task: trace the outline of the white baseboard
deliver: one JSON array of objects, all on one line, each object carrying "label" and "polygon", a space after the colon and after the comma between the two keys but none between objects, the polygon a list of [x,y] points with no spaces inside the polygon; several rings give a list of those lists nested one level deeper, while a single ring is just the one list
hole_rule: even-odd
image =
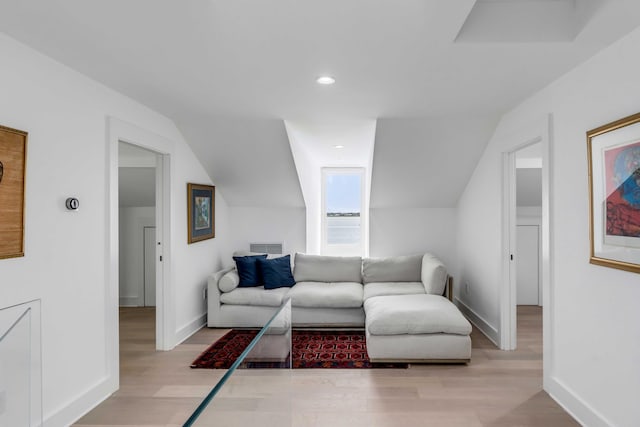
[{"label": "white baseboard", "polygon": [[122,307],[135,307],[139,306],[139,297],[137,296],[120,296],[119,299],[119,305]]},{"label": "white baseboard", "polygon": [[175,335],[175,345],[177,346],[203,327],[206,325],[207,317],[206,312],[200,316],[178,330]]},{"label": "white baseboard", "polygon": [[43,425],[45,427],[51,427],[68,426],[74,423],[79,419],[101,403],[117,390],[117,381],[110,377],[106,377],[88,390],[77,397],[69,403],[50,414],[45,414]]},{"label": "white baseboard", "polygon": [[558,379],[551,376],[545,384],[545,391],[566,411],[579,423],[584,426],[595,427],[609,427],[614,425],[582,399],[572,390]]},{"label": "white baseboard", "polygon": [[454,301],[460,310],[477,329],[481,332],[491,341],[500,349],[500,344],[499,333],[497,329],[479,315],[472,309],[456,297],[455,296]]}]

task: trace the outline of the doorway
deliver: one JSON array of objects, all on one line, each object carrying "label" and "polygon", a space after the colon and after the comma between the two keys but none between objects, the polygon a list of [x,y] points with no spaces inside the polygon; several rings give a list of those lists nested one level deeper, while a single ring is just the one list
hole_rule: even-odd
[{"label": "doorway", "polygon": [[171,309],[173,305],[173,294],[171,278],[171,159],[175,144],[170,140],[113,117],[107,117],[107,170],[108,196],[106,256],[106,267],[107,285],[105,301],[105,323],[107,362],[107,373],[106,380],[109,392],[113,392],[119,388],[120,354],[119,328],[120,292],[120,274],[119,183],[120,167],[127,164],[121,164],[119,157],[119,148],[121,142],[152,153],[154,158],[155,171],[155,224],[156,228],[155,269],[156,282],[155,291],[155,331],[151,331],[155,339],[155,350],[170,350],[175,344],[175,314]]},{"label": "doorway", "polygon": [[538,142],[515,151],[516,207],[516,237],[514,260],[516,272],[516,306],[542,306],[541,266],[541,243],[542,205],[542,144]]},{"label": "doorway", "polygon": [[514,351],[517,347],[518,313],[524,313],[542,321],[542,297],[543,293],[542,278],[542,215],[543,211],[542,204],[543,146],[541,138],[536,138],[506,154],[505,175],[506,190],[505,205],[508,220],[506,230],[508,254],[505,295],[502,304],[503,315],[501,348]]},{"label": "doorway", "polygon": [[118,146],[119,230],[119,307],[156,307],[156,282],[156,196],[156,153],[124,142],[119,142]]},{"label": "doorway", "polygon": [[[550,329],[553,320],[551,310],[547,310],[552,301],[551,244],[552,237],[550,224],[551,212],[551,142],[552,116],[548,115],[542,120],[532,123],[518,132],[509,136],[511,150],[503,152],[503,227],[502,231],[503,277],[500,293],[500,348],[504,350],[515,350],[517,346],[518,312],[528,315],[534,314],[542,334],[541,341],[543,349],[544,381],[548,378],[550,370],[550,350],[553,344]],[[519,276],[527,278],[520,285],[522,289],[518,292]]]},{"label": "doorway", "polygon": [[[522,352],[532,351],[542,344],[542,287],[541,283],[542,271],[541,257],[542,191],[542,158],[541,143],[537,142],[515,151],[515,247],[514,258],[510,267],[516,271],[511,273],[511,277],[515,276],[515,325],[515,339],[512,345]],[[521,336],[528,336],[528,341],[518,341]]]}]

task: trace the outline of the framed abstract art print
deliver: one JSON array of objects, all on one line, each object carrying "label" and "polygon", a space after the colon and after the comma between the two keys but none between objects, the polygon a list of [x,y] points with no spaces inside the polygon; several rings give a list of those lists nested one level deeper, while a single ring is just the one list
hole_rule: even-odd
[{"label": "framed abstract art print", "polygon": [[215,236],[215,186],[187,183],[188,209],[188,244],[192,243],[216,237]]},{"label": "framed abstract art print", "polygon": [[587,132],[589,173],[590,213],[590,238],[591,244],[590,263],[640,273],[640,112],[597,128]]}]

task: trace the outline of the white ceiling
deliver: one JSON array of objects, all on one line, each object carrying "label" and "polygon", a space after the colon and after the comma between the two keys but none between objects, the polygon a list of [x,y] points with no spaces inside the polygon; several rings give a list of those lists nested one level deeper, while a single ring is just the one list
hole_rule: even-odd
[{"label": "white ceiling", "polygon": [[[491,134],[485,127],[496,124],[499,115],[640,24],[640,0],[519,0],[503,1],[447,0],[325,0],[319,3],[294,0],[182,0],[2,0],[0,7],[0,30],[65,64],[173,118],[231,205],[300,206],[304,204],[283,121],[378,119],[378,132],[385,132],[376,138],[371,205],[450,205],[456,201]],[[525,39],[516,37],[519,31],[492,31],[515,15],[506,9],[516,4],[536,9],[515,28],[531,22]],[[464,138],[443,129],[414,134],[401,126],[416,119],[430,129],[439,122],[458,124]],[[315,84],[316,76],[327,73],[336,77],[336,85],[326,87]],[[467,119],[470,129],[481,127],[481,133],[465,133]],[[555,34],[544,42],[538,34]],[[395,143],[412,149],[393,149]]]}]

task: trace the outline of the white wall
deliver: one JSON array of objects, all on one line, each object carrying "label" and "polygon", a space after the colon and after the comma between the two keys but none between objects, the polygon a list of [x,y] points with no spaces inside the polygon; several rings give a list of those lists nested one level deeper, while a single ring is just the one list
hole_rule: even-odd
[{"label": "white wall", "polygon": [[637,52],[640,41],[640,28],[542,90],[505,115],[484,153],[459,201],[458,250],[462,278],[470,282],[470,294],[458,296],[493,327],[499,328],[498,294],[501,281],[501,232],[502,152],[511,150],[518,141],[508,137],[551,113],[553,117],[552,134],[551,254],[552,260],[551,304],[546,307],[552,320],[550,327],[551,350],[545,364],[545,388],[584,424],[592,426],[623,426],[640,425],[640,406],[636,403],[640,392],[640,313],[636,305],[640,298],[640,275],[589,264],[589,207],[587,173],[586,131],[639,111],[640,82],[636,75],[640,62]]},{"label": "white wall", "polygon": [[[232,250],[249,250],[249,243],[284,243],[283,252],[293,254],[297,252],[306,253],[306,208],[262,208],[240,207],[229,207],[230,220],[231,246]],[[233,261],[230,257],[224,261],[226,265],[232,265]]]},{"label": "white wall", "polygon": [[429,252],[439,257],[445,264],[452,275],[456,270],[456,221],[457,217],[455,208],[379,208],[370,210],[370,257],[381,257]]},{"label": "white wall", "polygon": [[144,279],[144,227],[156,225],[155,218],[155,207],[128,207],[119,209],[119,291],[120,306],[144,306],[144,295],[142,291]]},{"label": "white wall", "polygon": [[[202,320],[205,304],[200,294],[208,274],[216,269],[227,255],[228,217],[224,200],[216,198],[216,220],[219,231],[217,239],[187,246],[186,227],[186,181],[209,183],[209,178],[171,121],[157,113],[0,34],[0,90],[4,101],[0,103],[0,124],[29,132],[26,185],[25,257],[0,261],[0,307],[38,298],[42,300],[43,411],[47,426],[68,425],[111,391],[104,389],[106,372],[105,297],[107,263],[106,214],[108,210],[106,188],[106,116],[113,116],[170,139],[175,143],[172,160],[172,269],[175,297],[176,336],[186,327],[192,329],[194,319]],[[63,201],[69,196],[79,197],[81,208],[76,212],[68,212]]]}]

